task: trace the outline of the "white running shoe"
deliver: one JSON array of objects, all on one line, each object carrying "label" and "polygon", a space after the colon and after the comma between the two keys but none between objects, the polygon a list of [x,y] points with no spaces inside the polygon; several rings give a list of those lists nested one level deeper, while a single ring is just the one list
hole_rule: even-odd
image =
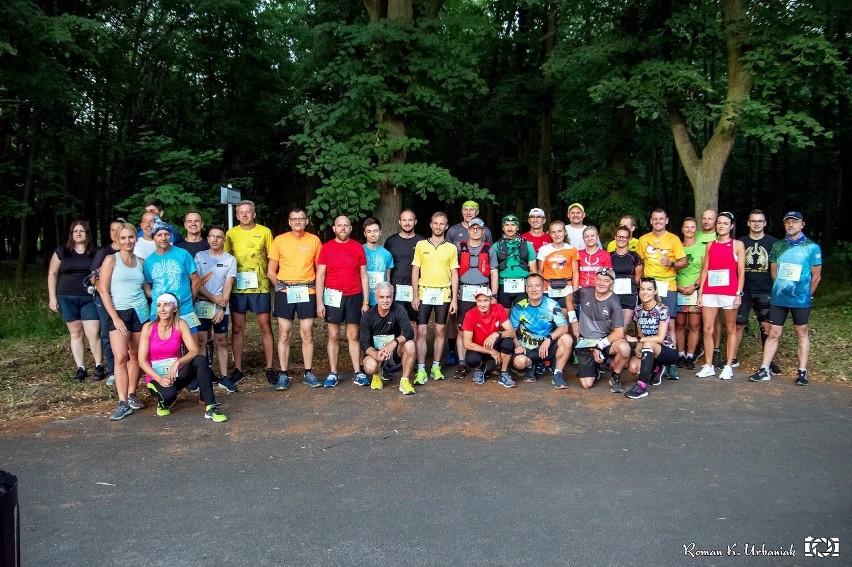
[{"label": "white running shoe", "polygon": [[704,364],[701,369],[696,375],[697,377],[704,378],[708,377],[715,376],[715,366],[711,365]]},{"label": "white running shoe", "polygon": [[733,369],[730,365],[725,365],[719,377],[722,380],[728,380],[732,379],[733,375]]}]

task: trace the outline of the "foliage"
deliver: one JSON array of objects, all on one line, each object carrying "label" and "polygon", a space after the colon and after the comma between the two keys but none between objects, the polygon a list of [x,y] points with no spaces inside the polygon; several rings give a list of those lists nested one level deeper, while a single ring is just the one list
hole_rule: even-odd
[{"label": "foliage", "polygon": [[619,220],[626,215],[633,215],[640,225],[647,214],[647,200],[650,192],[647,186],[634,178],[606,170],[591,175],[572,185],[570,191],[560,196],[565,203],[579,202],[584,204],[588,222],[593,223],[598,227],[602,240],[609,240],[613,236]]}]

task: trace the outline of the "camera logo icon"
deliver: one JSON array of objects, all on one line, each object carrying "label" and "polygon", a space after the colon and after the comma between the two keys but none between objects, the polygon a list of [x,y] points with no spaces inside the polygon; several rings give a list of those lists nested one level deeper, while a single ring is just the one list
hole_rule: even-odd
[{"label": "camera logo icon", "polygon": [[839,538],[813,537],[809,536],[804,539],[804,557],[840,557],[840,545]]}]

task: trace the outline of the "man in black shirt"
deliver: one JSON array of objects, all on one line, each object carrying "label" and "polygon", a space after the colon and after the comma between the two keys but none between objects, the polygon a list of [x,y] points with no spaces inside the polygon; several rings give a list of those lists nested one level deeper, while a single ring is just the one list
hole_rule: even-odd
[{"label": "man in black shirt", "polygon": [[203,237],[204,222],[200,214],[194,211],[190,211],[185,215],[184,226],[187,232],[187,237],[174,245],[184,249],[194,258],[198,252],[205,250],[209,250],[210,246],[206,238]]},{"label": "man in black shirt", "polygon": [[413,369],[415,356],[414,332],[407,313],[403,307],[393,301],[393,286],[386,282],[379,282],[374,289],[377,305],[370,308],[363,314],[360,323],[360,346],[365,355],[363,362],[364,371],[368,374],[372,374],[371,389],[383,389],[383,378],[380,373],[382,366],[389,360],[396,364],[402,363],[402,373],[399,390],[405,395],[416,393],[410,381],[410,375]]},{"label": "man in black shirt", "polygon": [[413,211],[406,209],[400,213],[398,222],[400,226],[400,232],[389,237],[383,246],[392,254],[394,265],[390,273],[390,283],[394,285],[396,302],[406,310],[410,321],[416,321],[418,313],[411,306],[412,290],[411,283],[411,269],[415,248],[418,243],[426,238],[414,232],[417,221],[416,216]]},{"label": "man in black shirt", "polygon": [[[770,324],[768,320],[770,304],[770,298],[773,282],[769,269],[769,254],[777,239],[765,233],[766,217],[762,210],[756,209],[749,213],[748,220],[749,234],[740,238],[744,245],[746,251],[745,266],[745,277],[742,300],[737,316],[737,344],[739,348],[752,308],[759,323],[762,343],[764,345],[768,335]],[[770,365],[771,374],[780,375],[782,371],[773,361]],[[734,366],[738,365],[738,361],[735,357]]]}]

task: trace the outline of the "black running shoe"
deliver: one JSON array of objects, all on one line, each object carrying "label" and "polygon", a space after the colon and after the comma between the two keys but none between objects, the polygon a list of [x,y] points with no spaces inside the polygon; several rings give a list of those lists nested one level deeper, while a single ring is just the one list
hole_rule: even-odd
[{"label": "black running shoe", "polygon": [[719,349],[714,349],[713,354],[712,361],[712,365],[715,367],[720,368],[724,366],[724,362],[723,362],[721,357],[721,353]]},{"label": "black running shoe", "polygon": [[797,378],[795,382],[796,385],[804,386],[808,385],[809,380],[808,377],[808,371],[806,370],[799,369],[797,374]]},{"label": "black running shoe", "polygon": [[265,376],[269,384],[275,386],[278,381],[278,373],[274,369],[270,367],[271,368],[266,368],[265,372]]},{"label": "black running shoe", "polygon": [[78,367],[78,368],[74,377],[74,380],[78,382],[82,382],[86,379],[87,375],[87,370],[83,367]]},{"label": "black running shoe", "polygon": [[95,367],[93,374],[93,379],[97,381],[102,380],[106,378],[106,370],[103,364],[100,364]]},{"label": "black running shoe", "polygon": [[679,356],[675,366],[678,368],[686,368],[686,357],[684,356]]},{"label": "black running shoe", "polygon": [[777,376],[782,374],[782,372],[779,366],[773,361],[772,361],[769,366],[771,374]]},{"label": "black running shoe", "polygon": [[658,366],[653,369],[651,377],[651,385],[657,386],[661,385],[663,376],[666,372],[666,366]]},{"label": "black running shoe", "polygon": [[685,359],[684,368],[690,370],[694,370],[695,368],[695,357],[693,356],[686,356]]},{"label": "black running shoe", "polygon": [[231,373],[229,377],[232,384],[236,385],[240,381],[244,378],[244,373],[240,370],[235,368]]},{"label": "black running shoe", "polygon": [[764,368],[760,368],[757,372],[749,376],[749,381],[754,382],[767,381],[771,380],[771,376],[769,372]]},{"label": "black running shoe", "polygon": [[609,383],[612,393],[623,393],[624,389],[621,383],[620,375],[612,373],[610,378]]}]

